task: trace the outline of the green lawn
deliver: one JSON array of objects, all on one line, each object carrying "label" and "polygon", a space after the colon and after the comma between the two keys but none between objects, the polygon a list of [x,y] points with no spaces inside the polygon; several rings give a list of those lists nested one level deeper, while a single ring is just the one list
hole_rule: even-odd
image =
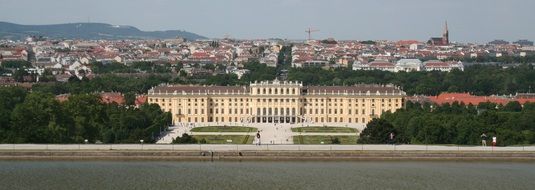
[{"label": "green lawn", "polygon": [[337,138],[339,139],[341,145],[342,144],[356,144],[357,136],[293,136],[293,140],[294,144],[321,144],[321,142],[325,142],[322,144],[332,144],[332,139]]},{"label": "green lawn", "polygon": [[352,128],[342,127],[300,127],[296,128],[292,128],[292,132],[317,133],[356,133],[356,129]]},{"label": "green lawn", "polygon": [[[203,139],[205,139],[206,140],[206,144],[252,144],[254,137],[255,136],[239,135],[195,135],[192,137],[199,141]],[[232,142],[227,142],[227,140],[232,140]]]},{"label": "green lawn", "polygon": [[191,129],[191,132],[256,132],[257,130],[257,128],[249,127],[231,126],[208,126],[206,127],[199,127]]}]

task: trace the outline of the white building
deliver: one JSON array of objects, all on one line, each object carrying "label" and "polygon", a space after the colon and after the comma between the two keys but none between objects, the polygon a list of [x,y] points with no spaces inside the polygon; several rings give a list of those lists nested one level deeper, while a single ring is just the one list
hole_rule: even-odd
[{"label": "white building", "polygon": [[368,63],[362,63],[359,61],[355,61],[353,64],[353,70],[379,70],[392,72],[396,72],[396,68],[395,64],[387,61],[386,61],[379,60]]},{"label": "white building", "polygon": [[464,66],[462,62],[461,61],[457,62],[453,61],[449,62],[445,62],[437,60],[432,60],[424,62],[424,67],[425,71],[440,71],[449,72],[454,69],[458,69],[462,71],[464,70]]},{"label": "white building", "polygon": [[401,59],[396,63],[395,68],[395,72],[403,71],[407,72],[414,71],[419,71],[423,70],[423,66],[422,62],[418,59]]}]

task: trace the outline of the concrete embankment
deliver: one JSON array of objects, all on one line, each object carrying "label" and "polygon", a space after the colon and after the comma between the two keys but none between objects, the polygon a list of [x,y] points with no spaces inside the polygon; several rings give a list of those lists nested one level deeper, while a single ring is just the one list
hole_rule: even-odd
[{"label": "concrete embankment", "polygon": [[0,160],[144,160],[151,161],[155,160],[170,161],[272,161],[289,160],[302,161],[313,160],[324,161],[349,161],[382,160],[431,160],[474,161],[488,160],[489,161],[535,161],[535,152],[527,152],[505,151],[498,152],[486,151],[461,152],[455,151],[189,151],[145,150],[2,150],[0,153]]}]

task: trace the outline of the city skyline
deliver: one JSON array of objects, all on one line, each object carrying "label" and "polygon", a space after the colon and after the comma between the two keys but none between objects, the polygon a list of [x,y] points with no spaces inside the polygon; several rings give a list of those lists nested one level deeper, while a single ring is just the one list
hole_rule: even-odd
[{"label": "city skyline", "polygon": [[[218,1],[176,1],[160,0],[149,3],[140,0],[104,2],[100,0],[88,2],[78,1],[45,1],[25,0],[21,1],[3,0],[0,10],[0,20],[21,24],[50,24],[84,22],[95,22],[133,26],[143,30],[167,30],[180,29],[213,38],[222,38],[226,36],[241,39],[281,38],[286,39],[304,39],[308,36],[304,31],[310,27],[321,31],[311,34],[314,39],[334,38],[341,40],[413,40],[426,41],[431,37],[441,35],[444,21],[448,21],[451,41],[484,43],[497,39],[512,41],[520,39],[535,40],[534,27],[527,24],[535,14],[529,7],[534,7],[535,2],[524,0],[506,1],[479,1],[475,0],[465,1],[434,1],[412,0],[401,2],[388,0],[374,1],[352,1],[338,0],[326,2],[317,0],[309,1],[294,0],[256,1],[230,0],[222,2]],[[58,10],[61,14],[54,13],[50,10]]]}]

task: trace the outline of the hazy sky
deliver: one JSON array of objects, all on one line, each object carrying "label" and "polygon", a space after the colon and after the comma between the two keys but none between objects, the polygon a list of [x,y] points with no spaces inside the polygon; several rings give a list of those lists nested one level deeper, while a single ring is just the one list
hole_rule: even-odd
[{"label": "hazy sky", "polygon": [[468,42],[485,42],[495,39],[515,40],[520,39],[535,40],[535,0],[0,0],[0,21],[5,21],[23,24],[49,24],[75,22],[101,22],[122,25],[131,25],[144,30],[157,30],[182,29],[210,37],[219,38],[229,35],[235,38],[245,38],[250,39],[274,37],[292,39],[306,39],[305,29],[309,26],[320,30],[312,36],[318,38],[354,39],[358,40],[379,39],[396,40],[405,39],[427,40],[430,36],[440,36],[445,19],[449,24],[451,41]]}]

